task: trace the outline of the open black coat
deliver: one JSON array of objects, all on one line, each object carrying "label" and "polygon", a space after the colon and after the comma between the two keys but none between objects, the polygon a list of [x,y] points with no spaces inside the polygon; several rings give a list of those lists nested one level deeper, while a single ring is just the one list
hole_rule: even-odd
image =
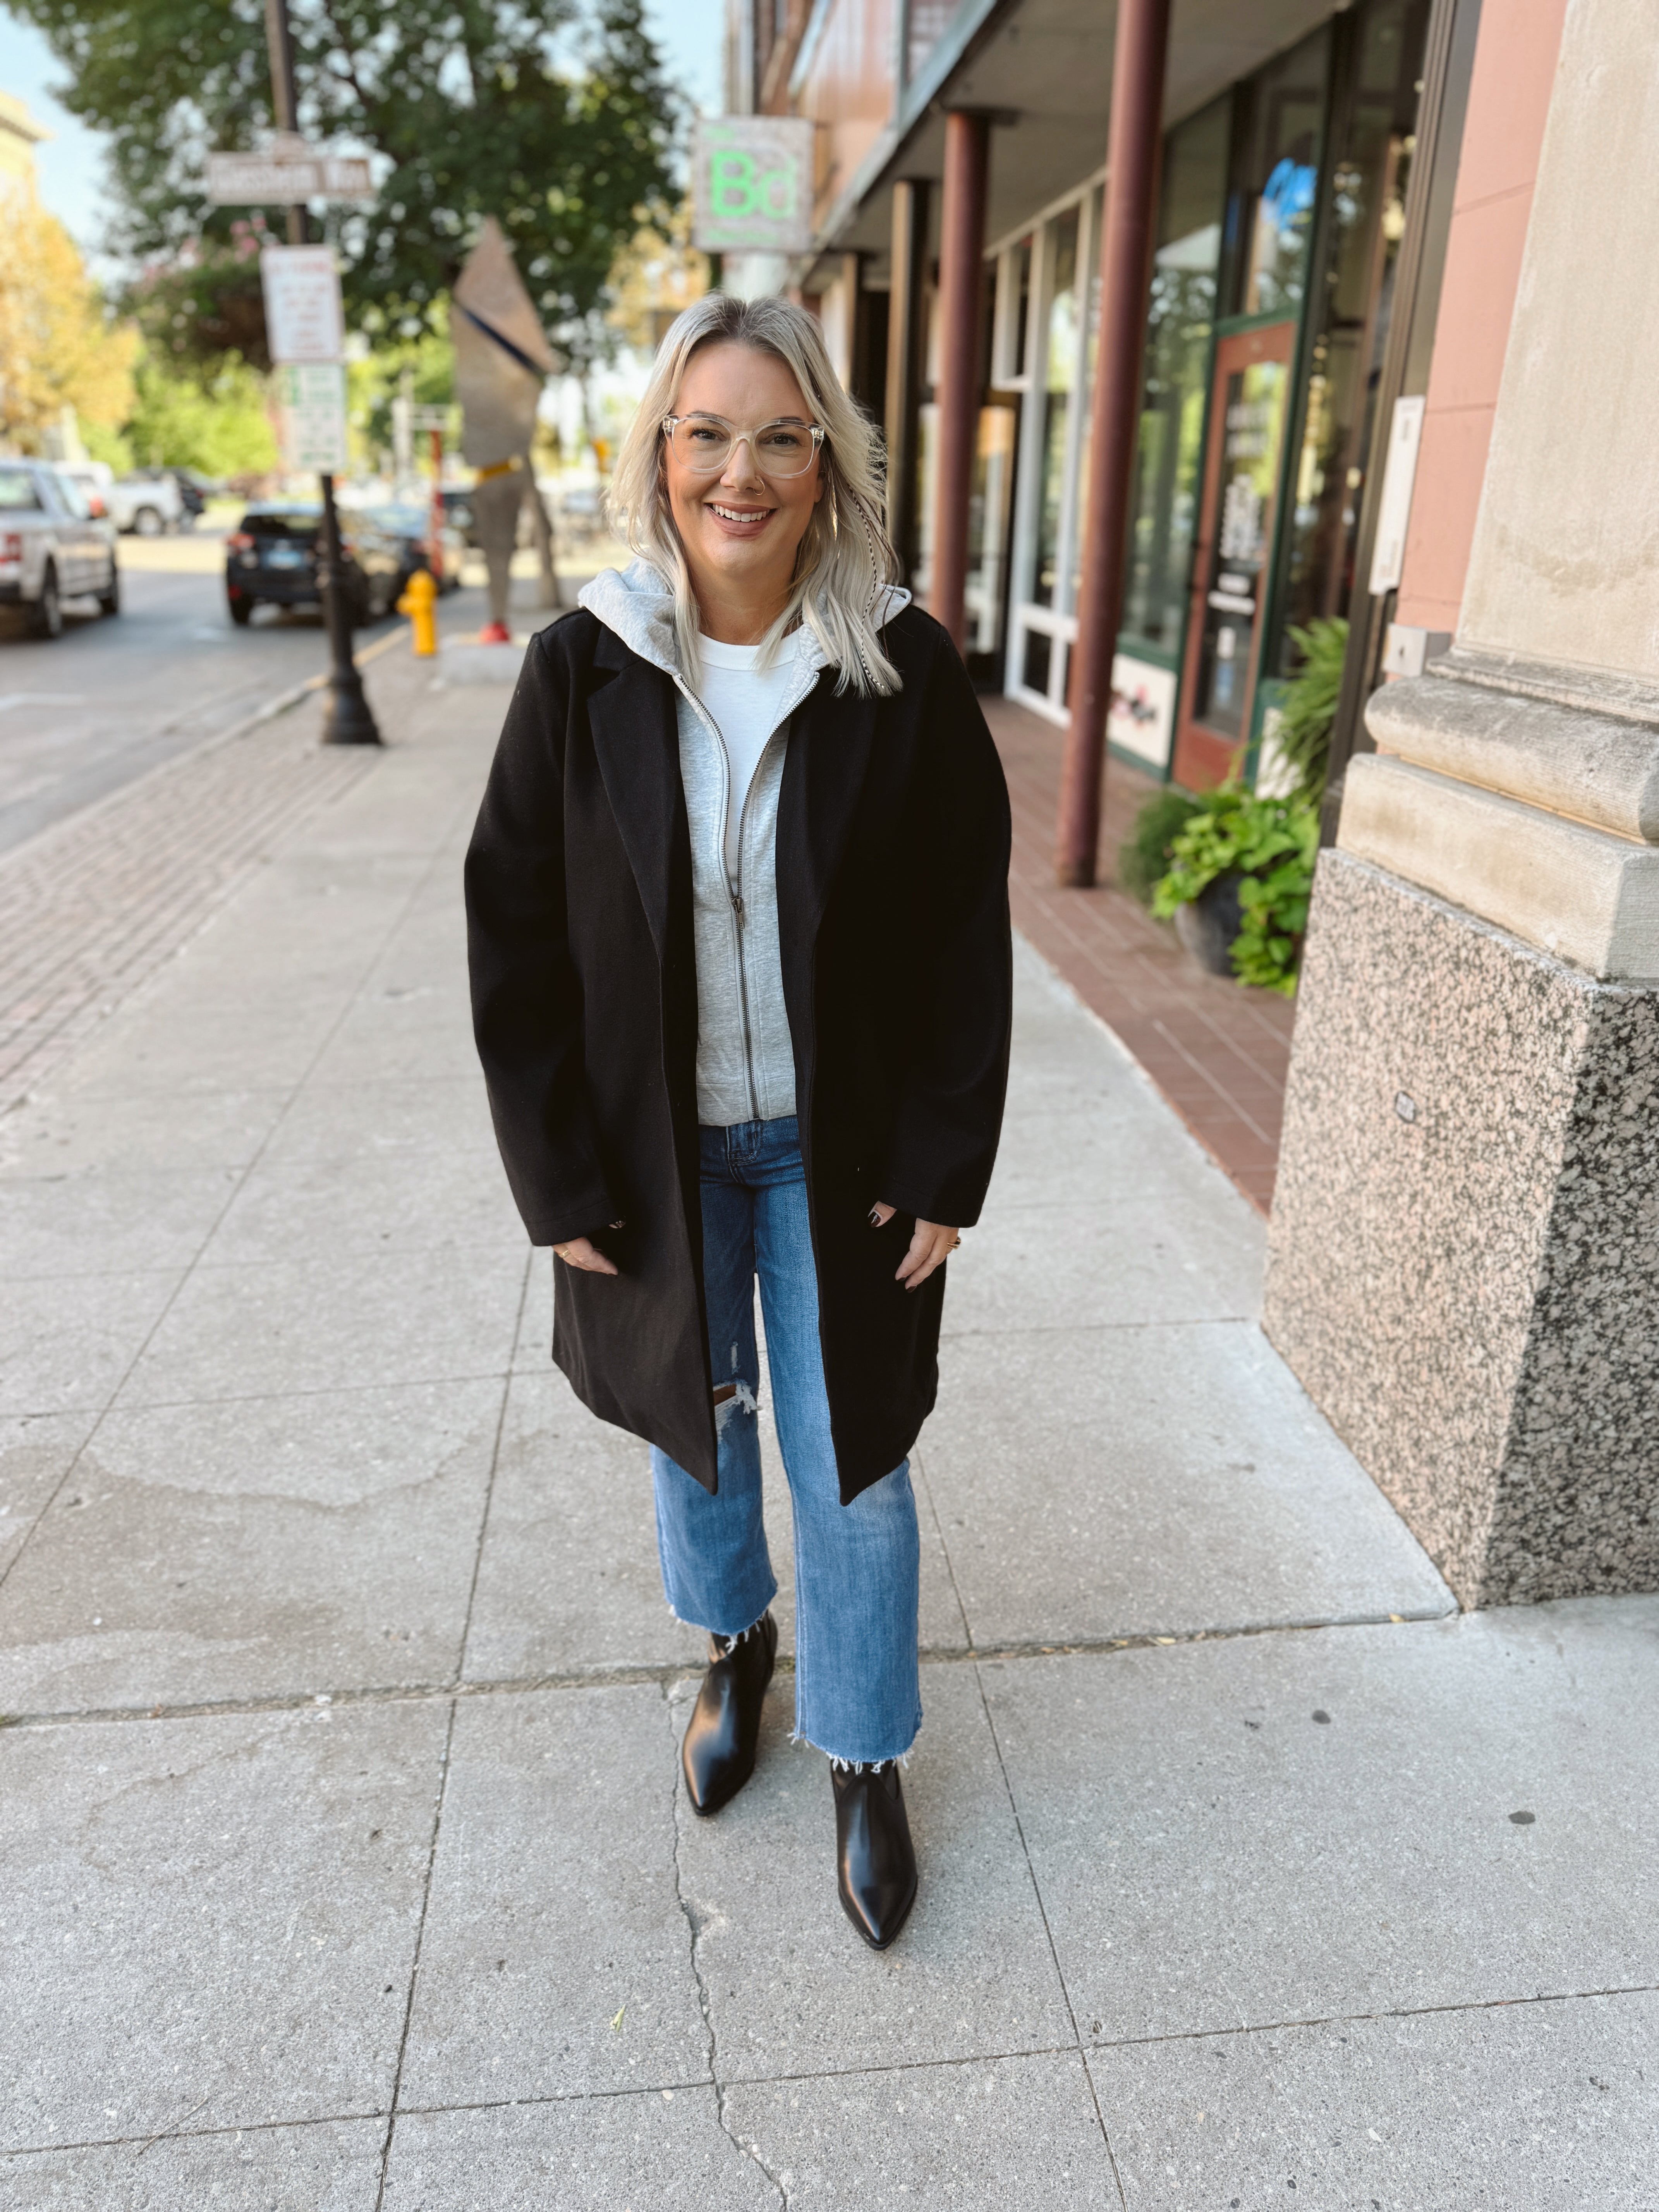
[{"label": "open black coat", "polygon": [[[596,1414],[656,1443],[713,1492],[717,1454],[702,1291],[696,1089],[696,1012],[690,843],[672,681],[584,610],[543,630],[526,651],[466,860],[466,889],[475,1031],[507,1175],[534,1244],[592,1236],[620,1268],[617,1279],[556,1266],[553,1357]],[[992,1170],[1005,1098],[1011,1019],[1008,799],[999,760],[958,655],[939,623],[908,607],[884,632],[903,689],[885,700],[836,695],[830,670],[791,720],[779,806],[776,863],[781,954],[819,1296],[821,1343],[843,1503],[890,1471],[907,1454],[934,1401],[945,1267],[913,1293],[893,1279],[916,1218],[967,1226],[977,1219]],[[878,1199],[897,1207],[899,1218],[878,1231],[866,1219]]]}]

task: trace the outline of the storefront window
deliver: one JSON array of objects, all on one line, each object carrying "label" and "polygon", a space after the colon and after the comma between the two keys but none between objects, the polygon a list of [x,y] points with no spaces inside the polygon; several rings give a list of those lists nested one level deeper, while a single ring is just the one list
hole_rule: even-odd
[{"label": "storefront window", "polygon": [[1273,665],[1285,669],[1296,656],[1284,629],[1348,611],[1362,486],[1376,438],[1375,398],[1387,338],[1413,140],[1426,26],[1427,0],[1370,0],[1355,27],[1351,96],[1339,100],[1334,137],[1324,319],[1314,339],[1302,443],[1298,454],[1281,596],[1281,637]]},{"label": "storefront window", "polygon": [[[1077,476],[1079,485],[1086,484],[1089,472],[1091,410],[1099,336],[1100,287],[1100,245],[1103,216],[1104,187],[1097,185],[1090,201],[1090,221],[1087,231],[1088,257],[1083,381],[1079,398],[1080,415]],[[1073,533],[1071,583],[1066,605],[1074,609],[1080,587],[1084,532],[1075,528]]]},{"label": "storefront window", "polygon": [[1021,241],[1017,254],[1017,276],[1018,295],[1017,323],[1013,354],[1017,374],[1024,374],[1028,366],[1028,353],[1032,253],[1032,241],[1029,238]]},{"label": "storefront window", "polygon": [[1300,307],[1305,285],[1307,253],[1316,202],[1329,44],[1328,31],[1323,27],[1257,74],[1248,88],[1248,124],[1241,135],[1229,221],[1230,313],[1239,315],[1294,314]]},{"label": "storefront window", "polygon": [[1146,349],[1145,403],[1140,422],[1122,636],[1127,649],[1137,643],[1171,654],[1179,650],[1196,520],[1208,356],[1214,315],[1229,128],[1229,103],[1224,100],[1174,131],[1166,141]]},{"label": "storefront window", "polygon": [[1040,504],[1033,599],[1040,605],[1055,605],[1061,523],[1064,507],[1067,428],[1077,366],[1079,327],[1077,276],[1079,211],[1073,207],[1054,224],[1050,251],[1053,256],[1049,313],[1044,371],[1042,443],[1040,466]]},{"label": "storefront window", "polygon": [[1192,717],[1218,736],[1236,740],[1245,736],[1244,713],[1250,678],[1253,647],[1269,554],[1288,369],[1284,361],[1258,360],[1226,374],[1224,356],[1224,385],[1218,395],[1222,413],[1218,512],[1206,592],[1194,618],[1201,623]]}]

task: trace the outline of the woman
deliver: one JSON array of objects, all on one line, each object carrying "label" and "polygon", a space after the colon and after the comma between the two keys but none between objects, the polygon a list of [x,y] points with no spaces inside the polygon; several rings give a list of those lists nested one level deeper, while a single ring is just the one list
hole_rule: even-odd
[{"label": "woman", "polygon": [[981,1211],[1000,1127],[1009,1047],[1008,802],[996,754],[948,635],[892,586],[873,430],[838,386],[812,318],[784,301],[711,295],[684,311],[665,339],[616,472],[612,505],[636,557],[532,643],[505,725],[466,864],[475,1028],[505,1167],[532,1239],[556,1252],[554,1358],[593,1412],[650,1442],[663,1581],[673,1613],[709,1632],[711,1657],[681,1754],[690,1804],[711,1815],[750,1778],[777,1639],[761,1502],[754,1284],[759,1275],[770,1382],[795,1520],[796,1735],[830,1755],[842,1903],[875,1948],[891,1942],[914,1902],[917,1876],[898,1771],[921,1721],[917,1650],[918,1528],[906,1456],[934,1400],[945,1256]]}]

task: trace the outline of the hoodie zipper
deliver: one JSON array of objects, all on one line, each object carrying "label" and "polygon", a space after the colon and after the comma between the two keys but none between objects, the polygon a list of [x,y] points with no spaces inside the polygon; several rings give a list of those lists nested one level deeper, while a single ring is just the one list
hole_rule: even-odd
[{"label": "hoodie zipper", "polygon": [[[768,738],[751,776],[739,814],[738,847],[738,873],[734,883],[728,878],[728,889],[736,922],[736,940],[740,1014],[746,1085],[751,1120],[759,1120],[757,1090],[753,1063],[752,1036],[744,933],[746,913],[742,890],[745,825],[749,801],[763,771],[781,730],[787,729],[787,715]],[[729,805],[729,757],[727,762],[727,802]]]},{"label": "hoodie zipper", "polygon": [[[752,1035],[744,938],[746,912],[741,890],[744,836],[749,799],[780,732],[786,730],[793,713],[817,681],[818,669],[802,669],[775,727],[767,741],[750,781],[739,814],[738,846],[738,875],[735,883],[726,872],[725,826],[730,802],[732,775],[730,757],[716,721],[677,670],[672,678],[715,740],[722,775],[719,866],[726,884],[732,922],[732,951],[737,975],[738,1006],[746,1097],[751,1121],[761,1119],[753,1060]],[[799,675],[811,679],[801,686]]]}]

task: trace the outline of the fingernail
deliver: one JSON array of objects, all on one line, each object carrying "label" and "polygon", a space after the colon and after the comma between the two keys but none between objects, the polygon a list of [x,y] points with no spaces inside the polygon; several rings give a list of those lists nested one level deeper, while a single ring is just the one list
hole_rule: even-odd
[{"label": "fingernail", "polygon": [[881,1218],[878,1210],[873,1206],[867,1216],[868,1224],[878,1228],[881,1224]]}]

